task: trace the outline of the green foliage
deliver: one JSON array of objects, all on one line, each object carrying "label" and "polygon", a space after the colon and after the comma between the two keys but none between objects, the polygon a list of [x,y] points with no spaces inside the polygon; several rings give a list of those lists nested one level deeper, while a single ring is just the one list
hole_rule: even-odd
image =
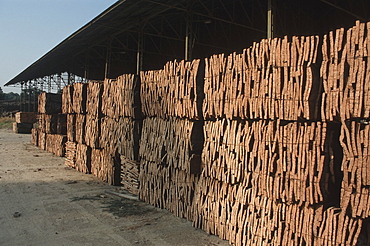
[{"label": "green foliage", "polygon": [[8,117],[0,117],[0,129],[12,129],[12,125],[14,121],[14,118]]},{"label": "green foliage", "polygon": [[10,92],[8,93],[4,93],[4,97],[3,100],[8,100],[10,101],[19,100],[20,96],[18,93]]}]

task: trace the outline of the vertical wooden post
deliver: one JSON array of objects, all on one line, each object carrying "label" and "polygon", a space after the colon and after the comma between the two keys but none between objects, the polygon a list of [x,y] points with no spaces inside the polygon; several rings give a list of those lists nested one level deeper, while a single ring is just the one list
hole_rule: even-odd
[{"label": "vertical wooden post", "polygon": [[29,79],[28,84],[28,94],[29,92],[28,99],[28,111],[26,112],[31,112],[31,104],[32,100],[31,96],[33,95],[31,95],[32,91],[31,85],[31,81]]},{"label": "vertical wooden post", "polygon": [[22,106],[23,101],[22,98],[24,94],[23,83],[24,82],[21,82],[21,86],[20,101],[20,111],[22,112],[23,107]]},{"label": "vertical wooden post", "polygon": [[273,30],[274,25],[273,18],[273,0],[268,0],[268,4],[267,21],[267,37],[268,39],[273,38],[274,34],[274,28]]},{"label": "vertical wooden post", "polygon": [[37,84],[37,80],[34,80],[32,81],[33,85],[33,112],[37,112],[37,97],[39,89],[38,88]]},{"label": "vertical wooden post", "polygon": [[107,48],[106,59],[105,68],[105,72],[104,77],[105,79],[109,79],[110,75],[110,70],[111,54],[111,42],[110,42]]},{"label": "vertical wooden post", "polygon": [[187,7],[186,20],[185,46],[185,61],[188,61],[192,59],[192,38],[192,24],[193,20],[192,19],[192,15],[190,12],[190,2]]},{"label": "vertical wooden post", "polygon": [[190,39],[189,37],[190,33],[189,29],[190,24],[188,18],[186,21],[186,28],[185,45],[185,60],[188,61],[190,60],[190,54],[189,50],[190,46]]},{"label": "vertical wooden post", "polygon": [[89,55],[90,49],[91,48],[87,49],[85,59],[85,64],[84,79],[83,77],[82,82],[86,82],[87,80],[89,68]]},{"label": "vertical wooden post", "polygon": [[139,75],[142,70],[143,58],[143,35],[140,31],[138,34],[137,48],[137,52],[136,69],[136,74]]}]

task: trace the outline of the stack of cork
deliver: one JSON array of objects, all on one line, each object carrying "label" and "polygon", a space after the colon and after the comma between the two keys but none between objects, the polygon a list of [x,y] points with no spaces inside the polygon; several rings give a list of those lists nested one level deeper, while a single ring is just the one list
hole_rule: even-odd
[{"label": "stack of cork", "polygon": [[[103,82],[77,83],[63,88],[63,110],[67,115],[67,132],[68,140],[67,145],[68,158],[65,160],[67,165],[85,173],[91,173],[110,184],[116,185],[121,184],[121,180],[124,180],[123,184],[124,188],[137,194],[139,165],[138,158],[138,145],[141,132],[141,128],[142,122],[141,117],[138,79],[133,75],[121,75],[115,80],[107,79]],[[125,161],[122,165],[129,171],[126,179],[125,172],[121,171],[121,160]],[[132,175],[137,172],[136,181]]]},{"label": "stack of cork", "polygon": [[[368,150],[370,135],[370,89],[369,85],[370,23],[358,23],[348,30],[338,29],[321,38],[317,36],[269,39],[255,44],[240,54],[216,55],[204,60],[169,62],[161,70],[141,72],[140,79],[133,75],[123,75],[114,80],[108,79],[102,83],[76,84],[63,88],[63,111],[67,127],[66,164],[86,173],[92,173],[111,184],[122,184],[124,188],[150,204],[170,210],[176,215],[193,221],[193,225],[229,241],[234,245],[355,245],[364,234],[370,215],[370,160]],[[40,128],[33,131],[32,142],[50,150],[63,141],[50,133],[64,128],[58,123],[59,116],[50,113],[54,103],[47,105],[46,101],[54,102],[51,96],[44,94],[40,97]]]},{"label": "stack of cork", "polygon": [[287,37],[263,40],[259,43],[254,43],[252,47],[244,50],[241,54],[233,53],[226,57],[224,54],[214,55],[206,60],[204,84],[205,100],[203,106],[203,113],[206,118],[220,118],[263,119],[274,119],[295,120],[300,119],[315,120],[319,117],[318,97],[320,89],[320,85],[315,77],[319,39],[318,35],[308,37],[293,37],[290,42]]},{"label": "stack of cork", "polygon": [[62,106],[61,101],[62,98],[60,94],[56,94],[48,93],[44,92],[39,95],[38,100],[38,128],[32,129],[32,142],[41,148],[58,156],[65,156],[65,144],[67,139],[66,132],[66,115],[61,113]]},{"label": "stack of cork", "polygon": [[[75,83],[75,84],[67,86],[63,88],[62,97],[62,112],[67,115],[67,132],[66,155],[65,164],[76,169],[81,171],[85,173],[90,173],[90,169],[91,149],[85,145],[85,126],[86,110],[87,90],[88,84],[84,83]],[[88,149],[87,151],[84,149]],[[86,162],[83,160],[87,160]]]},{"label": "stack of cork", "polygon": [[151,204],[168,210],[179,216],[192,220],[192,205],[196,182],[200,168],[200,155],[203,138],[201,117],[199,87],[202,81],[198,79],[200,60],[195,60],[190,62],[181,61],[168,62],[161,70],[141,72],[141,99],[143,112],[146,117],[143,123],[142,135],[140,143],[140,172],[139,179],[140,183],[139,198]]},{"label": "stack of cork", "polygon": [[33,130],[33,122],[34,124],[37,120],[37,114],[33,112],[17,112],[15,115],[15,121],[13,124],[13,132],[16,133],[34,133],[32,134],[33,138],[33,143],[36,145],[34,141],[36,140],[35,135],[36,135],[35,131],[37,130]]},{"label": "stack of cork", "polygon": [[[202,173],[196,188],[194,204],[194,225],[231,242],[236,245],[243,245],[338,244],[351,244],[356,241],[361,229],[362,221],[350,216],[338,206],[338,199],[332,201],[332,197],[339,194],[333,187],[341,183],[337,175],[335,153],[337,145],[333,144],[337,127],[320,119],[320,95],[322,88],[319,77],[318,62],[319,36],[293,37],[290,42],[286,37],[262,41],[245,50],[242,54],[216,55],[206,60],[204,89],[205,97],[203,105],[204,127],[204,146],[202,154]],[[353,224],[351,228],[342,226],[344,222]]]},{"label": "stack of cork", "polygon": [[322,117],[330,121],[337,121],[341,123],[340,141],[343,151],[343,158],[341,168],[343,175],[340,199],[340,208],[345,211],[353,218],[369,219],[370,215],[370,194],[370,160],[368,151],[368,147],[370,136],[370,128],[369,124],[370,114],[370,85],[369,81],[370,77],[370,64],[368,60],[370,52],[370,23],[361,23],[357,21],[355,26],[344,31],[344,28],[335,30],[324,36],[323,46],[322,44],[323,61],[321,67],[321,78],[324,85],[324,89],[322,105]]},{"label": "stack of cork", "polygon": [[119,167],[115,168],[112,174],[119,182],[126,190],[136,195],[138,194],[139,153],[139,143],[141,132],[142,122],[142,118],[140,102],[140,82],[138,76],[131,74],[124,74],[115,79],[106,79],[104,82],[104,90],[102,95],[102,99],[101,111],[104,116],[101,120],[99,145],[104,151],[99,154],[105,156],[110,155],[109,162],[112,163],[114,162],[119,164]]}]

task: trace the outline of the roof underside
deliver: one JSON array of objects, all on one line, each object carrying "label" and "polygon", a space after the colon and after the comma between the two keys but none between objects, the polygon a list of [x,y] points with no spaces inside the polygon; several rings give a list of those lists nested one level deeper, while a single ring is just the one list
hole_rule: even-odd
[{"label": "roof underside", "polygon": [[[200,58],[209,56],[216,53],[239,51],[250,46],[254,42],[266,37],[267,18],[266,17],[268,0],[122,0],[117,2],[94,19],[74,33],[7,83],[6,86],[28,81],[50,75],[67,72],[89,79],[101,80],[107,77],[115,77],[124,73],[135,73],[137,64],[137,50],[142,47],[142,62],[141,66],[143,70],[160,68],[167,60],[184,59],[185,35],[189,34],[193,58]],[[364,21],[370,20],[370,6],[366,0],[274,0],[274,36],[323,34],[336,28],[353,26],[356,19]],[[187,28],[186,23],[191,23]]]}]

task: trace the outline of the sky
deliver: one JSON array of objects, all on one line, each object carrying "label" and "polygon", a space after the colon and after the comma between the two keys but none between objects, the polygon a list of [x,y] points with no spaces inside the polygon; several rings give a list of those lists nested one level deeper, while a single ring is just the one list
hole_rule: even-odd
[{"label": "sky", "polygon": [[13,78],[34,62],[40,58],[49,51],[74,32],[98,15],[118,0],[0,0],[0,86],[4,92],[20,92],[20,88],[10,87],[5,87],[3,85]]}]

